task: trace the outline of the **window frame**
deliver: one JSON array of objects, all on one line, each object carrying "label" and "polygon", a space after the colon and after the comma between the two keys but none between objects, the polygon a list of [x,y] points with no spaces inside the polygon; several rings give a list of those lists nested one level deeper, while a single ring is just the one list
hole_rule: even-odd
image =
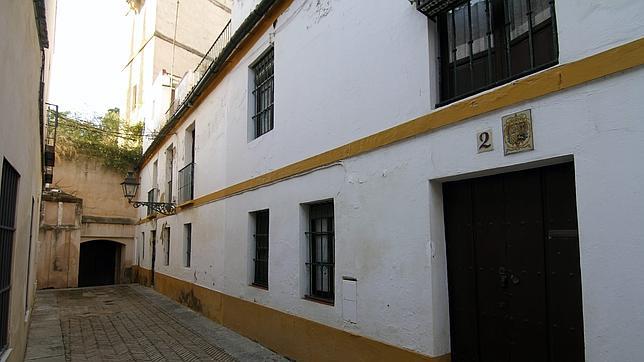
[{"label": "window frame", "polygon": [[169,266],[170,264],[170,241],[171,236],[170,227],[166,225],[163,229],[163,233],[165,237],[163,238],[165,243],[164,254],[164,266]]},{"label": "window frame", "polygon": [[0,305],[3,309],[0,309],[0,356],[10,347],[10,335],[11,329],[10,320],[12,316],[12,282],[13,275],[12,271],[14,260],[17,225],[16,218],[20,201],[19,197],[21,178],[20,174],[6,158],[3,158],[0,175],[0,258],[5,262],[0,265]]},{"label": "window frame", "polygon": [[191,268],[192,244],[192,223],[184,223],[184,239],[183,266],[186,268]]},{"label": "window frame", "polygon": [[[254,249],[253,250],[253,278],[251,284],[253,286],[265,289],[269,289],[269,270],[270,236],[270,212],[268,208],[263,210],[259,210],[251,213],[253,220],[254,227],[253,236]],[[260,246],[260,240],[264,241],[264,245]],[[262,250],[265,250],[265,259],[263,256]],[[259,265],[259,264],[261,264],[261,270]]]},{"label": "window frame", "polygon": [[[251,141],[258,138],[274,129],[274,96],[275,92],[274,71],[274,48],[272,45],[258,57],[250,66],[252,78],[252,89],[251,94],[253,98],[251,121],[252,125],[252,134]],[[268,75],[262,74],[262,69],[271,69]],[[265,123],[263,117],[260,124],[260,119],[267,113],[266,121]],[[265,94],[267,98],[262,98]]]},{"label": "window frame", "polygon": [[[528,30],[515,38],[510,39],[510,26],[514,23],[505,17],[508,11],[508,0],[484,0],[486,5],[486,15],[483,23],[487,24],[485,36],[486,44],[486,49],[476,54],[472,54],[472,7],[468,6],[467,21],[469,31],[464,36],[469,35],[469,41],[463,44],[469,44],[468,55],[461,59],[456,59],[450,63],[450,54],[455,49],[450,49],[446,19],[449,12],[467,4],[471,4],[471,0],[461,0],[453,3],[438,13],[434,18],[436,22],[437,34],[439,84],[437,88],[439,97],[436,107],[441,107],[543,70],[559,64],[559,48],[555,4],[555,0],[547,0],[550,13],[550,17],[544,22],[534,25],[530,5],[533,0],[524,0],[529,10],[527,18]],[[533,41],[534,35],[538,33],[535,29],[541,29],[551,26],[552,44],[552,59],[541,64],[535,65],[535,45]],[[511,54],[512,44],[517,45],[524,37],[528,37],[528,46],[530,66],[524,70],[512,75],[511,64],[513,59]],[[459,63],[469,64],[470,90],[458,93],[456,89],[457,85],[456,74]],[[487,57],[485,81],[483,86],[474,88],[474,58]],[[487,15],[493,6],[491,17]],[[491,45],[492,38],[495,45]],[[500,19],[500,13],[504,18]]]},{"label": "window frame", "polygon": [[[308,204],[308,212],[307,217],[308,227],[305,233],[307,242],[307,257],[306,266],[308,281],[308,288],[305,298],[334,306],[335,296],[335,221],[334,202],[332,199]],[[316,281],[319,275],[322,286],[326,280],[328,287],[327,291],[317,287]],[[321,243],[320,247],[321,255],[316,254],[318,243]],[[321,271],[324,267],[328,270],[326,275]],[[326,225],[322,222],[315,224],[319,220],[326,220]],[[326,255],[322,250],[326,248]],[[318,267],[321,269],[318,273]]]}]

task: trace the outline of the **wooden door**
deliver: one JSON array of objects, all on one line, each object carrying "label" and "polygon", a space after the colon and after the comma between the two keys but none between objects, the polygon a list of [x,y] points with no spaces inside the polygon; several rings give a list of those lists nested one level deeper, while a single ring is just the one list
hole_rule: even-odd
[{"label": "wooden door", "polygon": [[584,361],[581,295],[581,287],[573,163],[559,165],[447,183],[443,184],[446,233],[452,353],[452,361]]}]

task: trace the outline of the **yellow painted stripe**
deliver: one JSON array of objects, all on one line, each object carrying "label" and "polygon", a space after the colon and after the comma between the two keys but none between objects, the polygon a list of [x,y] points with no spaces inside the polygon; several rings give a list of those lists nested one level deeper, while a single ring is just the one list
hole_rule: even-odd
[{"label": "yellow painted stripe", "polygon": [[640,66],[644,63],[644,37],[637,40],[577,61],[557,66],[499,87],[493,90],[441,108],[431,113],[333,149],[283,167],[265,174],[196,198],[189,207],[196,207],[295,176],[302,173],[326,166],[338,161],[360,155],[382,147],[433,131],[444,126],[453,124],[500,109],[538,98],[616,73]]},{"label": "yellow painted stripe", "polygon": [[431,113],[382,131],[256,177],[199,197],[189,204],[178,207],[177,212],[190,207],[196,207],[264,186],[326,166],[338,161],[356,156],[414,137],[433,131],[441,127],[457,123],[493,111],[558,92],[620,72],[644,65],[644,37],[634,41],[577,61],[557,66],[504,85],[489,91],[435,110]]},{"label": "yellow painted stripe", "polygon": [[[313,361],[407,361],[450,362],[450,354],[435,357],[427,356],[414,351],[329,326],[287,313],[256,303],[235,297],[190,283],[155,271],[155,290],[195,310],[208,318],[245,336],[283,355],[296,360]],[[133,275],[139,283],[149,286],[151,278],[151,271],[134,265]]]}]

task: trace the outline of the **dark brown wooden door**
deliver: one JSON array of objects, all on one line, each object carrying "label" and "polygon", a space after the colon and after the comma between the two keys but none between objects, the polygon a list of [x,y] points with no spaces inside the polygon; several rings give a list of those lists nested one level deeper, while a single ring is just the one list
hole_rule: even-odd
[{"label": "dark brown wooden door", "polygon": [[559,165],[447,183],[443,185],[446,232],[452,354],[452,361],[584,361],[580,268],[573,163]]}]

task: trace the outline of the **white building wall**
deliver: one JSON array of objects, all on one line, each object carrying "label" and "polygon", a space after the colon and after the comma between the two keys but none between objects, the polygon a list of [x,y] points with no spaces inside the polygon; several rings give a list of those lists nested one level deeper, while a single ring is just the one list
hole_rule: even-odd
[{"label": "white building wall", "polygon": [[[638,361],[644,323],[641,301],[644,296],[644,280],[641,276],[644,232],[638,226],[644,210],[644,194],[639,190],[644,181],[641,160],[644,137],[642,94],[644,90],[644,70],[636,69],[471,119],[407,141],[343,161],[323,169],[140,225],[148,238],[151,226],[168,223],[172,230],[170,266],[163,266],[162,246],[157,248],[156,271],[237,297],[436,357],[449,351],[449,332],[446,269],[441,192],[441,181],[571,160],[575,162],[581,258],[586,358],[590,361]],[[177,147],[176,167],[185,165],[185,130],[194,123],[196,128],[195,193],[196,198],[430,112],[437,80],[433,75],[435,33],[427,34],[427,19],[406,2],[376,1],[370,6],[349,1],[327,1],[329,11],[317,12],[316,2],[295,1],[277,21],[275,32],[275,129],[258,139],[248,142],[249,96],[250,64],[270,45],[268,32],[191,114],[189,118],[159,150],[164,150],[172,143]],[[644,6],[636,2],[621,1],[622,7],[583,1],[571,2],[558,1],[557,6],[561,63],[569,62],[644,36],[644,23],[627,19],[643,18]],[[336,299],[333,307],[304,300],[304,227],[301,203],[334,198],[336,229]],[[269,291],[250,287],[252,255],[249,211],[270,209]],[[535,151],[503,156],[500,125],[502,116],[531,108],[534,121]],[[357,325],[342,322],[341,276],[357,278]],[[191,269],[182,267],[183,223],[192,222],[193,259]],[[493,129],[496,144],[493,152],[476,155],[476,130]],[[141,172],[142,192],[150,188],[153,158]],[[163,165],[163,151],[158,152],[159,166]],[[245,3],[235,1],[233,11]]]},{"label": "white building wall", "polygon": [[[49,67],[54,44],[56,0],[46,0],[45,6],[49,48],[41,52],[34,8],[35,4],[31,1],[0,1],[0,78],[3,82],[0,86],[0,106],[3,111],[0,121],[0,184],[2,184],[1,173],[4,160],[8,161],[19,174],[13,240],[9,302],[8,345],[6,349],[0,352],[0,361],[22,361],[24,357],[31,314],[36,286],[36,268],[38,232],[40,216],[40,202],[42,186],[40,125],[41,127],[39,90],[41,79],[42,56],[45,60],[43,80],[47,84],[49,80]],[[46,101],[46,87],[43,96]]]}]

